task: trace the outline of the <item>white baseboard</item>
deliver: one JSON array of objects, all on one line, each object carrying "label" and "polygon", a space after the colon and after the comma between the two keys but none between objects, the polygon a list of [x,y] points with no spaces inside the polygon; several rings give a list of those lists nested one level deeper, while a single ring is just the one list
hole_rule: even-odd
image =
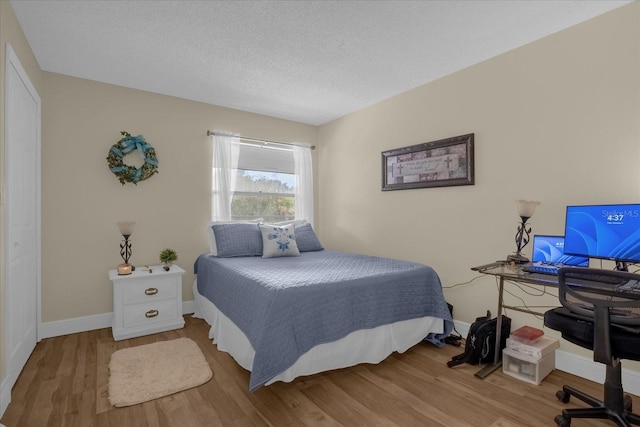
[{"label": "white baseboard", "polygon": [[183,301],[182,305],[183,307],[182,311],[183,315],[186,314],[191,314],[195,313],[195,303],[194,299],[189,301]]},{"label": "white baseboard", "polygon": [[[604,383],[605,375],[605,365],[595,362],[588,358],[565,351],[557,349],[555,353],[555,368],[562,371],[602,384]],[[637,394],[637,392],[628,391],[634,394]],[[627,379],[624,377],[623,381]]]},{"label": "white baseboard", "polygon": [[[604,384],[605,374],[605,365],[595,362],[588,358],[561,350],[556,350],[555,359],[556,365],[556,369],[593,381],[600,384]],[[623,388],[626,393],[640,396],[640,372],[622,368],[622,373]],[[624,367],[624,359],[622,363]]]},{"label": "white baseboard", "polygon": [[[8,385],[8,381],[6,377],[0,384],[0,418],[3,416],[8,406],[11,401],[11,389]],[[4,427],[1,423],[0,427]]]},{"label": "white baseboard", "polygon": [[86,331],[111,327],[112,321],[113,313],[103,313],[103,314],[80,317],[49,322],[42,323],[38,331],[39,339],[43,339],[77,333]]},{"label": "white baseboard", "polygon": [[[602,384],[604,383],[605,375],[605,365],[595,362],[591,359],[572,353],[562,350],[556,350],[555,355],[555,368],[564,372]],[[640,397],[640,372],[622,368],[623,386],[624,391]],[[466,339],[471,324],[454,320],[454,325],[457,331]]]},{"label": "white baseboard", "polygon": [[[111,328],[113,313],[103,313],[103,314],[80,317],[43,323],[40,326],[38,333],[40,339],[48,338],[76,333],[105,328]],[[195,302],[191,300],[182,302],[182,308],[183,314],[195,313]]]},{"label": "white baseboard", "polygon": [[468,334],[471,325],[472,324],[455,320],[454,321],[454,329],[451,333],[458,333],[464,338],[466,338]]}]

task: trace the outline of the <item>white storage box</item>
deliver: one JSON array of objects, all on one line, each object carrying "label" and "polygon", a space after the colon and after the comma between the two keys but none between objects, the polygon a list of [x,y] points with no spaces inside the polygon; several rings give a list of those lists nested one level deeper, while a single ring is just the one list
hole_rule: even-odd
[{"label": "white storage box", "polygon": [[528,357],[532,357],[538,359],[545,357],[547,354],[551,353],[560,346],[558,340],[553,338],[542,336],[535,343],[529,344],[525,344],[517,340],[515,340],[511,337],[507,338],[506,343],[506,347],[518,353]]},{"label": "white storage box", "polygon": [[508,375],[526,382],[539,385],[545,377],[555,369],[555,352],[551,352],[540,359],[522,354],[506,347],[503,351],[503,372]]}]

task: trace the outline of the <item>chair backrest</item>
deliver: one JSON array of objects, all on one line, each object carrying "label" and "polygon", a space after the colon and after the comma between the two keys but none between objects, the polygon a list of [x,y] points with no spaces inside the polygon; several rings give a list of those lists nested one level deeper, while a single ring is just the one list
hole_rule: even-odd
[{"label": "chair backrest", "polygon": [[[606,270],[591,268],[583,268],[565,267],[559,270],[558,278],[559,286],[559,298],[561,303],[572,312],[584,315],[588,317],[593,316],[596,307],[604,307],[609,309],[610,318],[612,323],[626,325],[640,325],[640,275],[621,271]],[[634,294],[630,292],[625,293],[619,290],[620,285],[603,282],[599,281],[600,277],[607,277],[639,282],[638,293]]]},{"label": "chair backrest", "polygon": [[588,268],[565,267],[560,269],[558,274],[559,290],[559,298],[562,305],[577,316],[594,323],[594,360],[604,363],[610,363],[612,359],[611,342],[611,327],[620,327],[628,330],[637,329],[640,334],[640,294],[624,293],[619,290],[619,284],[611,284],[601,281],[600,276],[623,279],[630,281],[640,281],[640,275],[626,272]]}]

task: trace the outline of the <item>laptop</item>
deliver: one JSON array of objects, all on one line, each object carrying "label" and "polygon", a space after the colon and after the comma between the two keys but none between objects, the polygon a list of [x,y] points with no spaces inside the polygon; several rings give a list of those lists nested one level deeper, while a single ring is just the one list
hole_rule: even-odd
[{"label": "laptop", "polygon": [[522,268],[527,272],[557,275],[559,269],[566,266],[581,267],[589,267],[589,258],[564,254],[564,236],[540,235],[534,235],[533,240],[532,262]]}]

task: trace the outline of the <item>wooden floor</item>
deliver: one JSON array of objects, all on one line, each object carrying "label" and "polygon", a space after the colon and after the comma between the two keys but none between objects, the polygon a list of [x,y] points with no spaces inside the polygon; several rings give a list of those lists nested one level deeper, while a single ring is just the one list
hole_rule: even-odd
[{"label": "wooden floor", "polygon": [[[601,396],[602,386],[555,370],[540,386],[531,385],[497,372],[482,380],[473,376],[478,367],[466,365],[448,369],[445,363],[462,349],[450,346],[440,349],[430,344],[419,344],[403,354],[395,353],[378,365],[363,365],[297,379],[292,383],[279,383],[248,393],[249,375],[228,354],[218,351],[208,338],[208,326],[204,321],[185,316],[185,329],[117,342],[112,341],[111,328],[47,339],[38,344],[12,391],[12,401],[0,422],[8,427],[71,426],[85,427],[96,426],[177,426],[181,427],[220,426],[446,426],[501,427],[524,426],[554,426],[553,418],[566,406],[581,405],[573,401],[566,405],[556,400],[555,393],[563,383],[569,383],[597,396]],[[108,366],[110,354],[117,349],[187,336],[199,344],[214,373],[212,380],[201,386],[163,398],[126,408],[112,408],[108,402]],[[571,426],[606,426],[615,424],[605,421],[575,420]]]}]

